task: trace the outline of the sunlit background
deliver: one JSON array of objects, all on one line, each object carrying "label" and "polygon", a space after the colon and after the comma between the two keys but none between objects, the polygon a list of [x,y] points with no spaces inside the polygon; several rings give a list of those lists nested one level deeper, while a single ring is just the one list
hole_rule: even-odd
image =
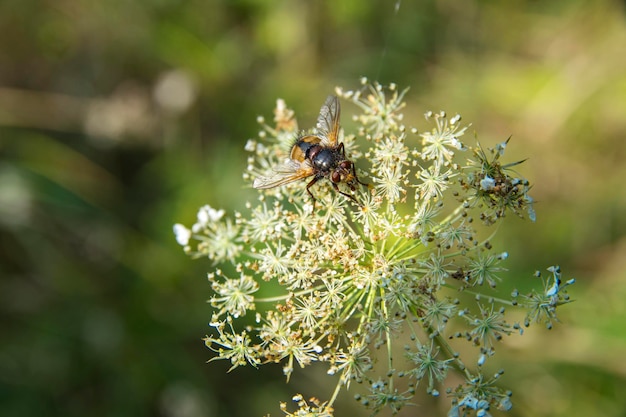
[{"label": "sunlit background", "polygon": [[[533,327],[522,337],[507,338],[493,361],[507,370],[500,382],[514,391],[512,416],[623,416],[626,412],[626,191],[626,11],[623,1],[364,1],[162,0],[142,1],[37,1],[5,0],[0,5],[0,408],[2,416],[157,416],[172,417],[281,415],[277,401],[288,401],[295,392],[323,397],[333,382],[323,372],[297,373],[287,386],[278,365],[227,373],[228,363],[204,363],[212,356],[200,340],[208,331],[210,289],[205,278],[211,261],[187,259],[173,238],[172,223],[193,223],[197,208],[205,203],[234,212],[255,194],[243,186],[242,175],[246,162],[243,145],[257,133],[256,115],[269,117],[278,96],[295,109],[302,127],[312,126],[322,101],[338,85],[358,89],[360,76],[409,88],[406,124],[426,129],[422,114],[429,109],[461,113],[484,144],[493,145],[513,135],[506,154],[509,161],[529,158],[519,171],[532,181],[538,221],[534,225],[511,217],[500,229],[496,248],[510,252],[509,274],[500,291],[528,287],[534,271],[559,263],[566,277],[578,279],[570,293],[576,302],[562,309],[562,322],[551,331]],[[447,401],[421,397],[401,415],[445,415]],[[338,415],[368,415],[347,392],[337,406]],[[344,116],[356,110],[344,102]]]}]

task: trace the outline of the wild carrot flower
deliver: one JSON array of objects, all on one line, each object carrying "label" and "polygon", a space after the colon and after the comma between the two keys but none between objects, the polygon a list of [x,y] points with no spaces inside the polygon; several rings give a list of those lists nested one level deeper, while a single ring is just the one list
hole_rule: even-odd
[{"label": "wild carrot flower", "polygon": [[[388,408],[394,413],[409,404],[420,384],[434,397],[446,392],[450,402],[450,415],[487,415],[489,408],[511,409],[510,393],[497,385],[501,373],[489,377],[482,374],[482,365],[494,355],[498,340],[522,330],[520,324],[506,320],[508,309],[521,308],[528,312],[524,325],[539,322],[551,326],[557,319],[557,308],[570,301],[564,289],[574,281],[562,282],[559,267],[548,268],[553,275],[541,288],[521,296],[516,290],[510,299],[496,298],[492,290],[506,277],[506,251],[492,249],[489,228],[511,214],[535,220],[529,182],[513,170],[520,162],[502,163],[509,139],[491,149],[469,145],[464,137],[468,127],[457,114],[450,118],[443,112],[424,114],[432,127],[421,130],[404,126],[404,90],[365,81],[358,91],[335,90],[347,109],[358,110],[351,120],[358,125],[347,132],[339,131],[337,139],[356,168],[354,174],[367,185],[322,179],[312,186],[316,201],[311,200],[305,181],[284,181],[278,186],[258,191],[258,198],[233,215],[206,205],[199,210],[196,223],[190,227],[174,225],[175,239],[192,258],[207,257],[219,268],[210,272],[213,335],[206,336],[205,343],[217,355],[210,360],[228,359],[234,367],[279,362],[288,380],[296,365],[303,368],[315,362],[325,363],[336,385],[332,396],[324,401],[295,394],[296,412],[285,404],[280,405],[286,415],[333,416],[335,400],[342,390],[357,389],[356,399],[375,412]],[[257,139],[249,139],[244,148],[250,153],[243,180],[251,186],[256,178],[269,178],[289,160],[299,131],[294,112],[278,99],[272,124],[259,117],[261,128]],[[283,289],[273,297],[258,298],[258,290],[266,284]],[[475,355],[461,356],[458,348],[465,343],[476,346]],[[455,386],[447,385],[449,373],[459,373],[465,381]],[[253,313],[254,323],[239,324],[238,319]],[[324,135],[323,126],[300,135]],[[397,346],[405,346],[404,355],[397,356]]]}]

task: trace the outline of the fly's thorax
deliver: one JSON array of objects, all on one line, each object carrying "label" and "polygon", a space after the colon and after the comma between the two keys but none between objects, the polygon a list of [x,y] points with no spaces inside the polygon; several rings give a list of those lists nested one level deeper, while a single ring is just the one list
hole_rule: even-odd
[{"label": "fly's thorax", "polygon": [[342,162],[343,158],[336,149],[330,148],[319,147],[319,149],[312,149],[310,156],[313,167],[325,175],[331,174],[339,165]]},{"label": "fly's thorax", "polygon": [[310,155],[310,159],[312,164],[314,168],[320,171],[321,173],[326,174],[330,173],[330,171],[336,168],[338,164],[338,156],[336,150],[329,148],[325,148],[320,146],[319,149],[311,149]]}]

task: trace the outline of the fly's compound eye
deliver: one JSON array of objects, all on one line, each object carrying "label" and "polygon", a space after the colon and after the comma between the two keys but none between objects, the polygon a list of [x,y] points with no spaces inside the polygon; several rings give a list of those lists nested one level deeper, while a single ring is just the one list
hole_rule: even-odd
[{"label": "fly's compound eye", "polygon": [[335,183],[337,183],[341,182],[341,174],[337,171],[333,171],[331,175],[331,181]]}]

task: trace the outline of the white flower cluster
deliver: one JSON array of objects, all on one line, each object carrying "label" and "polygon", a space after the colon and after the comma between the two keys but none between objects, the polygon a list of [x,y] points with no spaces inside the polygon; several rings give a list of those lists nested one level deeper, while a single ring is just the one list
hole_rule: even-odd
[{"label": "white flower cluster", "polygon": [[[556,308],[569,300],[557,275],[550,286],[521,298],[516,293],[511,300],[495,298],[490,292],[503,277],[507,252],[494,252],[481,224],[489,226],[502,220],[508,212],[534,219],[528,181],[514,176],[511,168],[519,163],[500,164],[508,140],[490,150],[468,146],[461,140],[467,129],[458,115],[449,119],[444,112],[425,114],[434,127],[424,133],[404,126],[404,91],[365,82],[361,91],[336,90],[338,96],[361,111],[351,119],[358,125],[352,133],[337,132],[335,152],[345,151],[345,158],[357,166],[350,178],[357,176],[370,185],[357,186],[323,178],[314,185],[316,201],[311,201],[305,181],[283,181],[259,191],[259,200],[246,206],[246,213],[235,213],[234,220],[208,205],[201,208],[191,229],[177,223],[173,228],[177,240],[192,257],[207,257],[220,267],[208,275],[214,294],[210,301],[215,310],[210,324],[217,333],[204,338],[217,359],[230,360],[232,367],[280,362],[288,379],[296,364],[303,368],[314,362],[325,362],[330,376],[337,378],[335,391],[329,401],[306,400],[300,395],[293,398],[299,408],[291,415],[331,415],[338,393],[358,382],[364,393],[357,398],[376,413],[386,407],[395,413],[409,403],[422,380],[428,393],[438,397],[450,371],[457,371],[466,381],[445,391],[451,399],[451,415],[487,415],[490,407],[510,409],[510,393],[497,387],[497,377],[485,378],[481,373],[482,365],[495,354],[495,341],[522,330],[519,323],[508,323],[506,307],[527,308],[526,326],[533,322],[550,323],[556,319]],[[294,113],[279,99],[271,126],[259,117],[262,128],[257,139],[248,141],[245,148],[250,154],[244,180],[250,184],[257,178],[277,178],[276,170],[307,166],[308,161],[284,162],[312,145],[322,143],[323,125],[299,135]],[[456,345],[468,343],[479,347],[478,356],[472,360],[459,356]],[[269,282],[283,290],[271,298],[257,298],[258,289]],[[256,326],[235,326],[237,320],[254,310]],[[314,175],[314,171],[294,171],[301,178]],[[397,358],[397,345],[404,346],[404,357]],[[292,151],[295,142],[303,147]],[[378,361],[388,366],[373,366]]]}]

